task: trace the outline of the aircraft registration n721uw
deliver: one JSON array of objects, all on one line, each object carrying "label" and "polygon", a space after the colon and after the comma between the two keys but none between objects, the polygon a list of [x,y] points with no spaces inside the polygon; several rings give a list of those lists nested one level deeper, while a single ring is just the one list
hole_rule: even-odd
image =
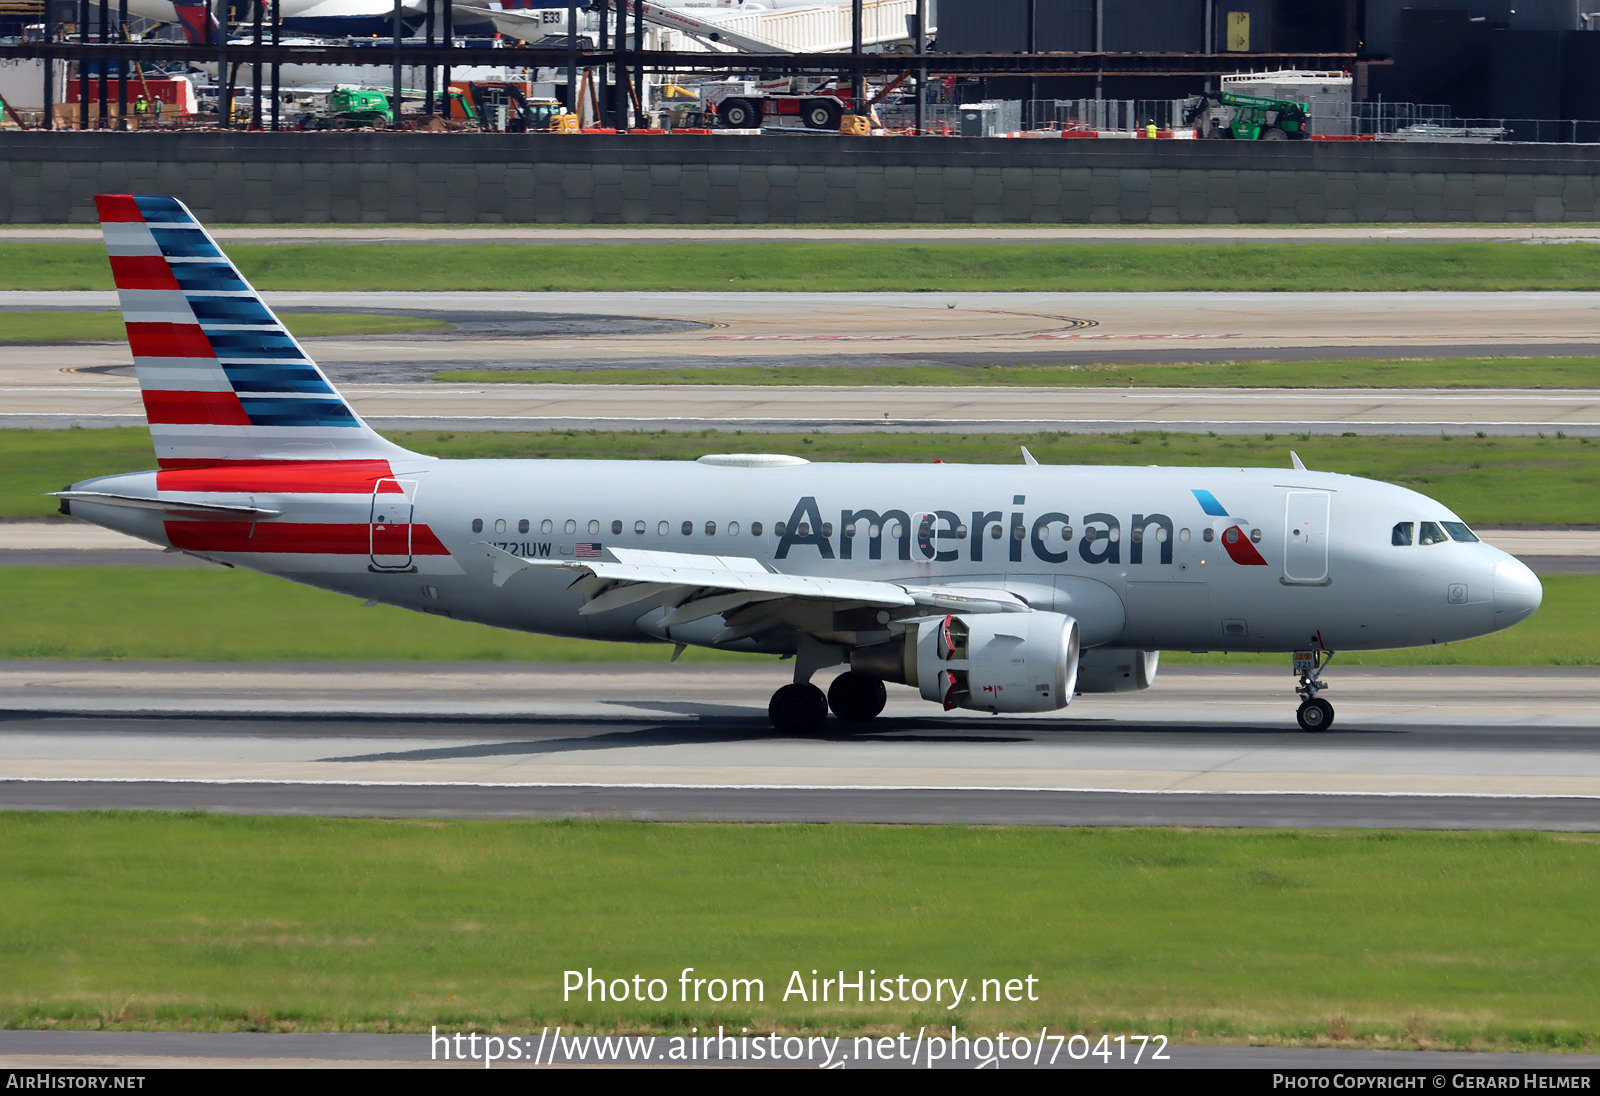
[{"label": "aircraft registration n721uw", "polygon": [[[723,453],[693,461],[443,460],[403,450],[364,424],[180,201],[166,196],[100,196],[97,202],[160,469],[87,479],[58,493],[65,513],[188,553],[373,601],[492,626],[582,638],[663,642],[792,656],[794,679],[774,693],[768,713],[780,732],[816,732],[832,712],[846,724],[863,725],[883,711],[887,682],[905,684],[942,707],[1016,714],[1064,709],[1078,693],[1133,691],[1151,685],[1162,648],[1292,654],[1301,727],[1321,731],[1333,722],[1321,672],[1332,652],[1438,644],[1490,633],[1528,618],[1543,598],[1539,580],[1518,560],[1480,541],[1447,507],[1408,489],[1350,476],[1289,469],[1039,466],[1030,456],[1016,466],[812,463],[794,456]],[[824,695],[811,678],[836,666],[845,666]]]}]

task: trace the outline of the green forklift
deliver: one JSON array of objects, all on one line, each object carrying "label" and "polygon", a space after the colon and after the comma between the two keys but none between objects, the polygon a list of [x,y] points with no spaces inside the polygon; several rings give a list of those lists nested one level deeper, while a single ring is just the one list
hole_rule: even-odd
[{"label": "green forklift", "polygon": [[1275,141],[1304,139],[1310,136],[1309,104],[1305,103],[1224,92],[1213,92],[1191,98],[1185,116],[1185,125],[1196,127],[1198,138]]}]

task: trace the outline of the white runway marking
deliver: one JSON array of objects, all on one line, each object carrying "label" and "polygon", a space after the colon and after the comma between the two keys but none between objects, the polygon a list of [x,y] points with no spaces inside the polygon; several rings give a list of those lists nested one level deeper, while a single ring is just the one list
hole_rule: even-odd
[{"label": "white runway marking", "polygon": [[420,788],[570,789],[603,787],[609,789],[692,791],[939,792],[975,792],[1203,796],[1291,796],[1409,798],[1519,799],[1524,800],[1600,799],[1600,794],[1563,793],[1559,794],[1467,792],[1373,791],[1357,792],[1297,789],[1241,789],[1119,788],[1063,786],[864,784],[737,784],[649,782],[617,782],[613,783],[529,781],[525,782],[439,781],[157,777],[54,777],[0,776],[0,783],[123,784],[153,783],[196,785],[375,787]]}]

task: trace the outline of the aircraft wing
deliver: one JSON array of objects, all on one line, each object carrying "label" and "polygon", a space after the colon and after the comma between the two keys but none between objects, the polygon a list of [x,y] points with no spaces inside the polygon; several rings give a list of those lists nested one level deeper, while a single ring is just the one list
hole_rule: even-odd
[{"label": "aircraft wing", "polygon": [[499,587],[524,568],[562,569],[575,575],[570,588],[590,597],[579,614],[591,615],[634,605],[663,607],[669,610],[660,625],[666,629],[720,614],[730,626],[718,641],[730,641],[786,624],[810,631],[803,622],[816,619],[814,610],[879,607],[902,617],[934,612],[1029,612],[1026,602],[999,589],[911,585],[884,581],[787,574],[771,571],[754,558],[615,548],[605,549],[608,558],[560,560],[522,558],[480,541],[494,563],[493,582]]}]

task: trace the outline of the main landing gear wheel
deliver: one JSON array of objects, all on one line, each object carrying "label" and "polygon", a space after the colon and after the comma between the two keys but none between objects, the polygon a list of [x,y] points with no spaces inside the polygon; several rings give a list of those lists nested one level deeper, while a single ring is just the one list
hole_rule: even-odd
[{"label": "main landing gear wheel", "polygon": [[809,683],[793,683],[776,690],[769,704],[769,717],[775,729],[780,733],[797,735],[814,734],[823,729],[828,712],[828,699],[819,688]]},{"label": "main landing gear wheel", "polygon": [[843,722],[853,724],[865,724],[880,714],[886,705],[886,689],[882,680],[863,673],[849,671],[838,676],[828,688],[827,702],[834,714]]},{"label": "main landing gear wheel", "polygon": [[1297,711],[1297,721],[1302,729],[1309,732],[1319,732],[1328,729],[1334,722],[1334,710],[1329,702],[1320,698],[1314,698],[1303,703]]}]

